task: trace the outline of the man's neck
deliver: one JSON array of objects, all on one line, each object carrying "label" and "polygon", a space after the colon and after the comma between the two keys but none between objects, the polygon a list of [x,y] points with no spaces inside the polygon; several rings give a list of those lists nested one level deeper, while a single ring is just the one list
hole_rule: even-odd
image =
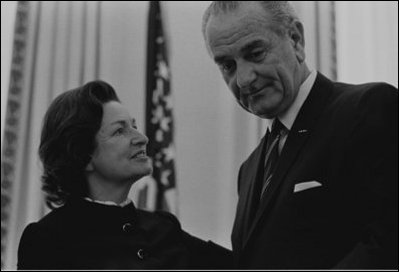
[{"label": "man's neck", "polygon": [[307,79],[311,72],[306,63],[305,61],[302,65],[301,79],[300,82],[299,86],[303,84],[303,82]]}]

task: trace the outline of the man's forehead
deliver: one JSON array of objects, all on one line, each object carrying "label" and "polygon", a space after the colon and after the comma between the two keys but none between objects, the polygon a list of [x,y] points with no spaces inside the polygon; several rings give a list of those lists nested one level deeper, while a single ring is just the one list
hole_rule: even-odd
[{"label": "man's forehead", "polygon": [[254,20],[250,20],[237,25],[230,25],[225,28],[217,28],[215,29],[209,28],[208,37],[208,43],[210,47],[212,53],[215,58],[219,57],[218,55],[226,53],[232,50],[238,53],[244,53],[257,47],[263,45],[268,44],[272,38],[272,30],[264,23]]},{"label": "man's forehead", "polygon": [[239,15],[227,13],[225,14],[212,15],[209,20],[206,29],[206,35],[208,40],[210,44],[216,42],[229,43],[230,40],[234,40],[239,38],[242,36],[250,35],[258,33],[259,34],[263,32],[271,27],[271,23],[269,19],[265,17],[265,13],[255,14],[247,14]]}]

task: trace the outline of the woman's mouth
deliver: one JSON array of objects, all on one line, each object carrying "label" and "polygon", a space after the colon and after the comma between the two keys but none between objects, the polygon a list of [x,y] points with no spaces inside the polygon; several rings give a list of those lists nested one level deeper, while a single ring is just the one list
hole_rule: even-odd
[{"label": "woman's mouth", "polygon": [[137,158],[146,158],[147,156],[146,152],[147,151],[144,150],[140,151],[135,154],[131,157],[132,159]]}]

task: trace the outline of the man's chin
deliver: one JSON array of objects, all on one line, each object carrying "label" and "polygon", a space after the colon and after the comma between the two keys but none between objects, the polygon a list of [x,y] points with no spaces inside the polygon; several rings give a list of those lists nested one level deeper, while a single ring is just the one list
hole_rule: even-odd
[{"label": "man's chin", "polygon": [[250,112],[260,118],[265,119],[271,119],[275,118],[278,114],[278,111],[274,109],[270,109],[260,108],[261,109],[255,108],[249,108],[249,112]]},{"label": "man's chin", "polygon": [[260,118],[265,119],[271,119],[275,118],[278,114],[278,109],[275,108],[271,109],[267,107],[265,107],[261,105],[250,105],[249,103],[245,103],[237,99],[238,104],[245,110],[250,113],[255,115]]}]

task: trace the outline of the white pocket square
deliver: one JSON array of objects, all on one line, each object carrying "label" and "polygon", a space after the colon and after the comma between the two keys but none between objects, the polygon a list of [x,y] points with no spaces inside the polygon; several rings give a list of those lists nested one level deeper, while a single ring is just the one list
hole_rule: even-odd
[{"label": "white pocket square", "polygon": [[310,181],[308,182],[304,182],[296,184],[295,183],[294,192],[295,193],[306,190],[317,187],[322,186],[322,184],[316,181]]}]

